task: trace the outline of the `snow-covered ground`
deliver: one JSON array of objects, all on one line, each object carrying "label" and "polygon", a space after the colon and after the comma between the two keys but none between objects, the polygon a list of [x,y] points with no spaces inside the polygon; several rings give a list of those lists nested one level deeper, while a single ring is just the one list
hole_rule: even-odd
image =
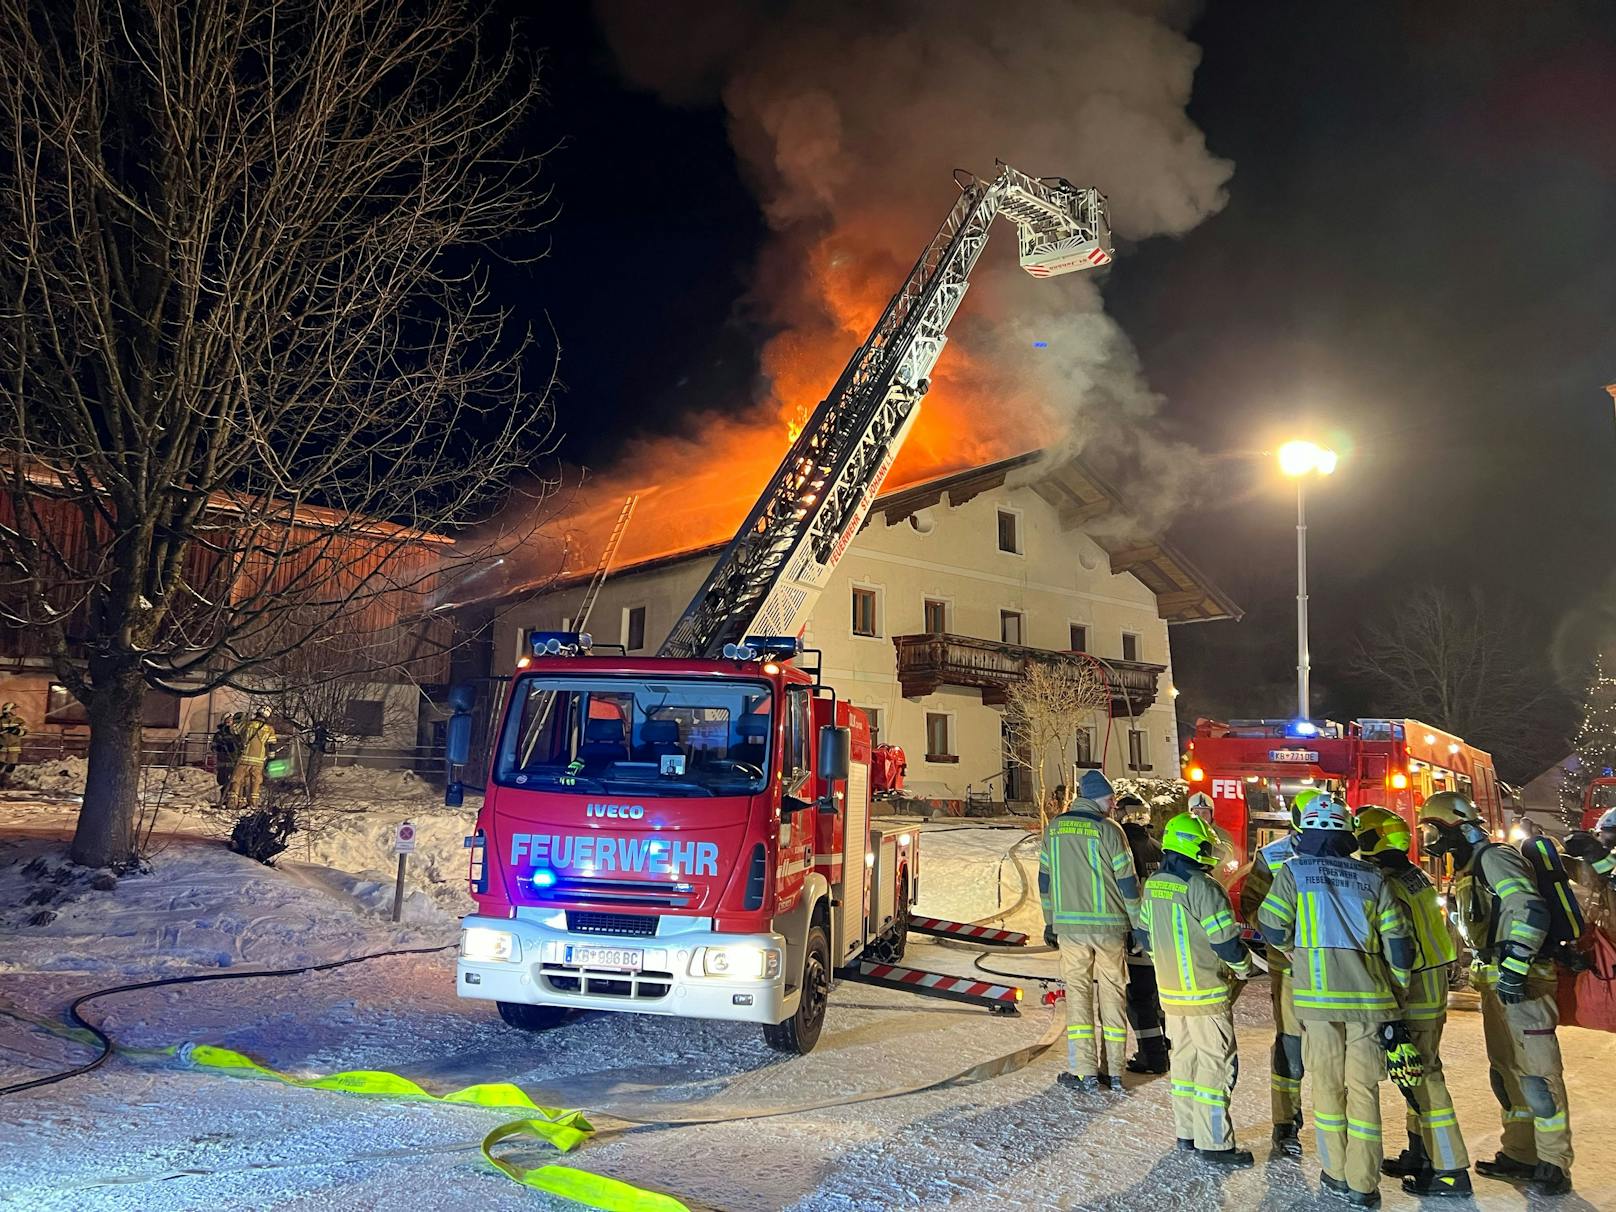
[{"label": "snow-covered ground", "polygon": [[[1063,1060],[1059,1045],[1012,1074],[968,1085],[755,1119],[748,1116],[925,1084],[1047,1038],[1061,1025],[1032,982],[1022,1016],[1012,1019],[854,984],[838,986],[818,1051],[791,1061],[767,1050],[755,1028],[627,1015],[585,1015],[541,1036],[505,1028],[488,1004],[456,999],[450,952],[377,960],[327,973],[150,990],[109,999],[86,1010],[127,1047],[206,1041],[244,1051],[284,1071],[311,1074],[358,1067],[395,1070],[441,1092],[478,1081],[514,1080],[542,1103],[586,1109],[608,1130],[568,1161],[723,1211],[870,1212],[892,1208],[1054,1208],[1178,1212],[1207,1208],[1320,1209],[1314,1158],[1219,1176],[1174,1151],[1166,1079],[1130,1080],[1127,1095],[1075,1096],[1053,1082]],[[173,1062],[122,1054],[89,1076],[8,1098],[0,1106],[0,1206],[36,1209],[477,1209],[481,1212],[572,1207],[512,1184],[481,1161],[476,1142],[509,1114],[443,1105],[367,1099],[200,1073]],[[454,920],[435,897],[420,896],[415,919],[395,927],[363,880],[308,864],[297,846],[281,870],[265,869],[198,837],[170,836],[150,871],[98,892],[79,874],[53,882],[57,832],[72,819],[61,805],[0,804],[0,1006],[58,1021],[72,996],[114,982],[176,972],[278,966],[454,940]],[[946,824],[925,831],[921,908],[932,915],[978,919],[1016,903],[1022,883],[1007,852],[1023,833]],[[1616,1038],[1567,1029],[1564,1040],[1579,1154],[1576,1195],[1555,1208],[1616,1208],[1616,1172],[1608,1153],[1616,1116],[1605,1095]],[[1476,1014],[1461,1007],[1453,1016],[1448,1060],[1461,1118],[1477,1155],[1496,1149],[1497,1129]],[[1246,1072],[1234,1105],[1241,1140],[1266,1157],[1268,999],[1259,983],[1238,1007]],[[89,1055],[80,1044],[0,1017],[0,1084],[63,1068]],[[914,939],[909,962],[950,971],[971,971],[972,952]],[[1527,1208],[1516,1188],[1485,1183],[1481,1208]],[[1008,970],[1054,974],[1048,957],[1003,955],[989,962]],[[329,852],[376,866],[369,831]],[[1382,1099],[1389,1145],[1397,1145],[1402,1106],[1388,1086]],[[49,887],[51,922],[26,925],[40,907],[17,902]],[[726,1122],[635,1127],[614,1120],[722,1119]],[[1389,1180],[1382,1188],[1389,1210],[1414,1207]],[[1036,925],[1036,898],[1013,915],[1013,925]],[[536,1149],[515,1153],[527,1165],[554,1159]]]}]

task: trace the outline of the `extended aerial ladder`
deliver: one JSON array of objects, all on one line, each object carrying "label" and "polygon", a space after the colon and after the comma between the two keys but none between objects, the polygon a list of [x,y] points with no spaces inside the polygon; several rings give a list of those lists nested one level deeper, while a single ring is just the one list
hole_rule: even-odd
[{"label": "extended aerial ladder", "polygon": [[1002,164],[991,182],[956,172],[962,194],[867,338],[804,426],[747,519],[660,648],[662,657],[715,658],[750,635],[796,636],[865,517],[918,413],[919,405],[994,219],[1001,215],[1018,227],[1021,265],[1034,277],[1048,277],[1108,264],[1112,249],[1104,197],[1094,188],[1076,188],[1062,178],[1037,179]]}]

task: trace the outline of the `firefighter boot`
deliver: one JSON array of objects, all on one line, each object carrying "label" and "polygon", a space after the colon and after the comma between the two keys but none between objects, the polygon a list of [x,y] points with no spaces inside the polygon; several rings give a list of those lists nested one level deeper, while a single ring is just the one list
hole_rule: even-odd
[{"label": "firefighter boot", "polygon": [[1134,1073],[1158,1075],[1168,1073],[1170,1066],[1170,1061],[1167,1046],[1151,1048],[1142,1046],[1126,1063],[1127,1070]]},{"label": "firefighter boot", "polygon": [[1272,1143],[1274,1152],[1289,1158],[1299,1159],[1302,1155],[1302,1147],[1299,1135],[1299,1124],[1295,1123],[1275,1124],[1272,1133]]},{"label": "firefighter boot", "polygon": [[1534,1163],[1520,1161],[1501,1151],[1491,1160],[1478,1160],[1475,1164],[1476,1172],[1486,1177],[1506,1180],[1525,1180],[1534,1178],[1536,1168]]},{"label": "firefighter boot", "polygon": [[1062,1085],[1074,1088],[1081,1093],[1098,1093],[1100,1089],[1100,1082],[1098,1077],[1094,1075],[1081,1076],[1069,1073],[1059,1073],[1057,1077],[1057,1082]]},{"label": "firefighter boot", "polygon": [[1201,1160],[1221,1168],[1232,1169],[1250,1168],[1255,1164],[1252,1152],[1238,1149],[1227,1149],[1213,1150],[1196,1148],[1195,1153]]},{"label": "firefighter boot", "polygon": [[1558,1166],[1547,1163],[1539,1163],[1527,1185],[1532,1193],[1543,1196],[1557,1196],[1569,1193],[1572,1189],[1569,1175]]},{"label": "firefighter boot", "polygon": [[1378,1191],[1360,1192],[1352,1189],[1345,1179],[1335,1179],[1326,1172],[1321,1172],[1320,1179],[1324,1194],[1353,1206],[1370,1208],[1378,1207],[1381,1201]]},{"label": "firefighter boot", "polygon": [[1419,1196],[1469,1198],[1474,1194],[1468,1170],[1437,1171],[1426,1169],[1415,1175],[1405,1176],[1401,1185],[1405,1192]]},{"label": "firefighter boot", "polygon": [[1410,1137],[1408,1147],[1397,1157],[1383,1159],[1380,1171],[1387,1176],[1405,1177],[1416,1176],[1429,1168],[1429,1162],[1425,1152],[1423,1140],[1417,1137]]}]

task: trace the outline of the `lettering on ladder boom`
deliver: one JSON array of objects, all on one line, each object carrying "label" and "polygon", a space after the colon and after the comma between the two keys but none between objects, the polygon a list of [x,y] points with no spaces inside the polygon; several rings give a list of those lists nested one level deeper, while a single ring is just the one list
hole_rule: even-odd
[{"label": "lettering on ladder boom", "polygon": [[626,872],[682,876],[717,876],[719,844],[702,841],[676,841],[665,838],[632,838],[592,835],[583,836],[516,833],[511,836],[510,863],[513,867],[536,866],[559,870],[575,870],[581,873]]}]

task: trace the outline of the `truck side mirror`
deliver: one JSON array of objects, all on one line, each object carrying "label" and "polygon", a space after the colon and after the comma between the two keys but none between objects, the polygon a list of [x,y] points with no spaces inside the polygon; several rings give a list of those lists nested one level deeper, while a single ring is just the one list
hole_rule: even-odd
[{"label": "truck side mirror", "polygon": [[451,716],[446,725],[445,748],[446,761],[453,766],[463,766],[469,762],[472,737],[473,718],[469,713],[457,710],[455,714]]},{"label": "truck side mirror", "polygon": [[832,780],[845,779],[849,777],[851,761],[851,732],[849,728],[826,725],[820,729],[818,771],[821,779]]}]

